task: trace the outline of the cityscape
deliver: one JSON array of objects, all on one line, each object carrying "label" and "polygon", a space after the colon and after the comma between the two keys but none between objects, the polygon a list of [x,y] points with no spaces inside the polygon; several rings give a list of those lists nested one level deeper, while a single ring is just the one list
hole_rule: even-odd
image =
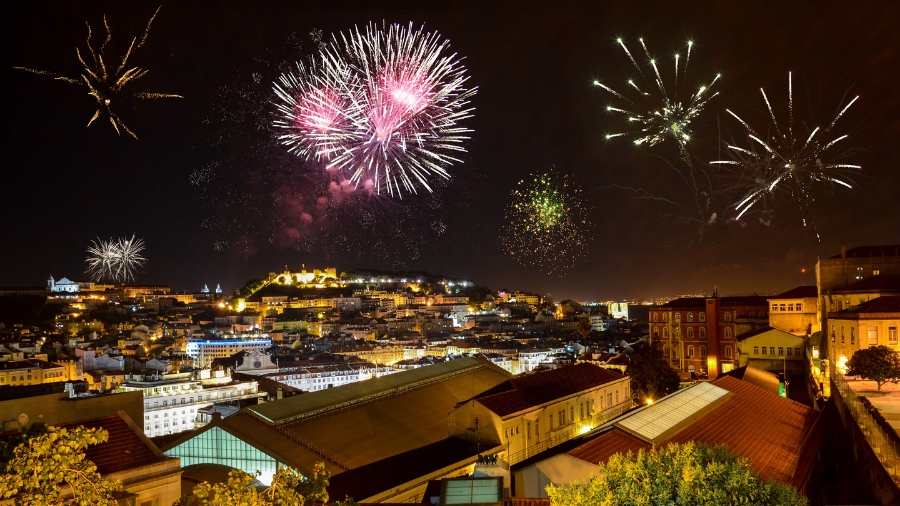
[{"label": "cityscape", "polygon": [[400,504],[530,506],[657,504],[874,505],[900,502],[900,231],[896,203],[900,96],[896,92],[900,5],[663,3],[659,2],[383,3],[208,2],[80,0],[4,6],[4,100],[10,119],[0,212],[0,504],[161,505],[336,505]]}]

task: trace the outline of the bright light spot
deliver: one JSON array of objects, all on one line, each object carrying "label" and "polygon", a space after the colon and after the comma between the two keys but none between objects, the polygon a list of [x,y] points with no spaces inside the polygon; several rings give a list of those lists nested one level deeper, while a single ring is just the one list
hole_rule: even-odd
[{"label": "bright light spot", "polygon": [[652,398],[648,398],[647,400],[647,404],[650,405],[654,404],[653,403],[653,399]]}]

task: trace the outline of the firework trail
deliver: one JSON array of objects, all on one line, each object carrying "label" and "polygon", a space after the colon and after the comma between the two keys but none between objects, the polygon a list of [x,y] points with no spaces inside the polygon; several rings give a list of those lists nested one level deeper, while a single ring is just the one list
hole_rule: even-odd
[{"label": "firework trail", "polygon": [[520,181],[511,194],[512,202],[507,206],[501,239],[506,252],[522,264],[536,266],[550,274],[562,275],[587,253],[588,242],[593,234],[593,225],[589,220],[590,206],[585,203],[582,190],[552,167],[548,171],[531,175],[529,180]]},{"label": "firework trail", "polygon": [[106,241],[99,239],[93,241],[87,250],[88,255],[86,259],[86,273],[94,282],[106,279],[118,282],[126,282],[134,279],[137,270],[143,266],[147,260],[142,254],[145,247],[143,240],[134,236],[130,238],[125,237]]},{"label": "firework trail", "polygon": [[285,131],[278,137],[290,151],[311,161],[325,162],[327,168],[342,171],[356,185],[369,180],[374,181],[376,194],[384,191],[392,197],[416,192],[421,188],[431,192],[434,178],[449,178],[448,166],[459,163],[471,130],[460,125],[475,110],[468,104],[478,88],[466,88],[466,70],[457,54],[448,54],[449,42],[436,33],[395,25],[380,28],[372,22],[363,33],[356,29],[333,39],[308,66],[298,64],[296,71],[281,77],[274,85],[280,117],[274,121],[274,126]]},{"label": "firework trail", "polygon": [[686,76],[693,43],[688,41],[683,67],[679,68],[681,55],[676,53],[674,57],[674,73],[671,83],[671,88],[667,88],[655,59],[651,57],[643,39],[639,39],[648,61],[649,68],[646,74],[622,40],[617,38],[618,44],[622,47],[640,76],[640,79],[628,79],[626,92],[620,92],[598,81],[594,81],[595,85],[605,90],[621,101],[621,105],[607,107],[607,111],[621,114],[626,117],[630,126],[630,130],[618,133],[608,134],[607,139],[623,136],[634,136],[634,145],[646,145],[651,146],[672,139],[677,143],[684,156],[685,147],[691,136],[690,122],[697,117],[710,100],[718,94],[709,91],[721,76],[717,74],[708,85],[701,86],[695,91],[687,89]]},{"label": "firework trail", "polygon": [[751,209],[780,193],[786,194],[800,206],[804,227],[806,223],[806,206],[813,198],[814,186],[820,183],[824,185],[837,185],[849,188],[853,187],[852,175],[862,166],[840,162],[851,152],[838,150],[848,138],[848,134],[839,135],[832,132],[838,121],[859,97],[855,97],[842,107],[832,121],[825,128],[817,127],[807,134],[798,135],[794,126],[792,75],[788,74],[788,119],[786,123],[779,122],[764,90],[760,89],[771,120],[767,135],[762,135],[734,112],[727,110],[744,128],[750,141],[748,149],[732,144],[727,145],[732,160],[720,160],[709,162],[737,171],[742,181],[742,196],[734,205],[738,220]]},{"label": "firework trail", "polygon": [[126,64],[132,53],[145,43],[152,23],[159,11],[160,6],[150,19],[140,40],[135,37],[116,66],[111,60],[104,61],[106,47],[111,39],[111,33],[105,15],[103,21],[107,36],[96,51],[92,43],[91,25],[87,23],[87,47],[91,58],[84,58],[80,50],[76,46],[76,54],[83,68],[80,78],[70,78],[51,72],[22,67],[13,68],[40,75],[45,75],[62,82],[87,87],[90,95],[97,101],[98,108],[88,122],[88,127],[105,112],[118,135],[123,130],[137,140],[136,134],[130,130],[116,113],[113,108],[121,98],[128,97],[140,99],[183,98],[181,95],[135,91],[129,91],[129,84],[147,74],[148,70],[137,67],[126,69]]}]

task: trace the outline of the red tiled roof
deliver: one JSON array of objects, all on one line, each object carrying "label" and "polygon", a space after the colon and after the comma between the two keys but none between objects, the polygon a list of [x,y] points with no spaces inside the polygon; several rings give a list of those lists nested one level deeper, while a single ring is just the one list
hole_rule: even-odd
[{"label": "red tiled roof", "polygon": [[796,456],[803,448],[803,444],[819,414],[811,408],[730,376],[723,376],[712,382],[715,386],[731,391],[734,395],[730,399],[672,437],[669,442],[683,443],[693,441],[713,446],[723,444],[730,450],[748,459],[754,470],[764,478],[786,483],[792,481],[797,464]]},{"label": "red tiled roof", "polygon": [[785,299],[794,299],[812,297],[818,297],[818,289],[816,285],[811,285],[809,286],[800,286],[772,297],[767,298],[770,300]]},{"label": "red tiled roof", "polygon": [[568,366],[519,378],[510,379],[484,392],[476,397],[481,404],[501,417],[514,413],[608,383],[622,379],[622,374],[586,362]]},{"label": "red tiled roof", "polygon": [[565,453],[571,456],[595,464],[605,462],[616,453],[626,454],[629,452],[636,453],[640,450],[649,450],[651,445],[618,428],[614,428],[592,439],[586,443],[571,450]]}]

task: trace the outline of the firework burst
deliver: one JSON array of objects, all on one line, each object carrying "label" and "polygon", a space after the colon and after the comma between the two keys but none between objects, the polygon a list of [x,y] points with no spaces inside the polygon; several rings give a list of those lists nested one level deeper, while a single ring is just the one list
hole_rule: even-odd
[{"label": "firework burst", "polygon": [[506,208],[502,240],[505,251],[524,265],[535,265],[550,274],[563,274],[586,254],[588,242],[592,234],[593,226],[589,219],[590,207],[584,201],[582,190],[552,167],[546,172],[531,175],[531,179],[520,181],[511,195],[512,201]]},{"label": "firework burst", "polygon": [[836,185],[853,188],[852,174],[860,169],[860,165],[840,163],[850,152],[838,150],[849,136],[832,133],[838,121],[859,97],[855,97],[842,107],[826,128],[815,127],[809,134],[798,136],[794,124],[792,77],[789,72],[788,87],[788,123],[779,122],[764,90],[760,88],[771,120],[767,135],[762,135],[731,110],[726,111],[740,122],[746,131],[750,142],[749,149],[731,144],[727,146],[734,159],[712,161],[711,163],[738,170],[742,196],[734,205],[739,219],[752,208],[779,193],[787,194],[800,205],[804,225],[806,225],[805,208],[807,202],[813,199],[814,186],[820,183],[824,185]]},{"label": "firework burst", "polygon": [[145,247],[143,239],[137,238],[133,235],[130,239],[126,237],[105,241],[98,238],[87,248],[86,273],[93,281],[100,281],[104,279],[120,282],[126,282],[134,279],[137,270],[143,266],[147,260],[142,254]]},{"label": "firework burst", "polygon": [[674,54],[674,73],[670,88],[667,87],[658,67],[657,62],[650,54],[643,40],[639,39],[648,61],[648,73],[644,72],[622,39],[617,39],[618,44],[622,47],[637,71],[640,77],[627,80],[626,92],[620,92],[598,81],[594,81],[595,85],[605,90],[621,101],[621,105],[607,107],[607,111],[625,115],[631,128],[628,131],[608,134],[607,139],[623,136],[633,136],[635,145],[653,145],[663,142],[667,139],[673,139],[683,152],[691,134],[690,123],[703,109],[710,100],[718,94],[709,91],[721,76],[717,74],[707,85],[703,85],[695,90],[689,90],[686,78],[693,42],[688,42],[683,67],[681,67],[681,53]]},{"label": "firework burst", "polygon": [[130,97],[138,99],[183,98],[181,95],[135,91],[130,91],[127,85],[147,74],[148,70],[137,67],[126,69],[127,62],[130,56],[145,43],[152,23],[159,11],[159,7],[148,22],[140,41],[135,37],[117,65],[113,65],[110,59],[104,60],[106,47],[111,39],[111,33],[105,15],[103,21],[107,36],[96,51],[92,43],[92,31],[89,23],[87,23],[87,47],[91,58],[84,58],[80,50],[76,46],[76,53],[83,70],[79,78],[70,78],[51,72],[22,67],[13,67],[16,69],[51,77],[56,80],[88,88],[88,94],[96,100],[98,108],[88,123],[88,127],[104,113],[118,134],[123,130],[137,140],[136,134],[130,130],[116,113],[113,108],[121,98]]},{"label": "firework burst", "polygon": [[281,77],[275,85],[280,117],[273,124],[284,132],[278,139],[291,151],[307,159],[326,163],[326,168],[342,171],[356,185],[371,179],[375,184],[375,191],[393,196],[417,192],[420,187],[432,192],[433,178],[450,178],[447,167],[461,162],[459,156],[471,130],[459,124],[474,112],[468,102],[478,89],[466,87],[466,71],[456,54],[448,54],[449,42],[436,33],[395,25],[384,28],[370,23],[362,33],[358,29],[334,38],[308,66],[298,65],[296,72]]}]

